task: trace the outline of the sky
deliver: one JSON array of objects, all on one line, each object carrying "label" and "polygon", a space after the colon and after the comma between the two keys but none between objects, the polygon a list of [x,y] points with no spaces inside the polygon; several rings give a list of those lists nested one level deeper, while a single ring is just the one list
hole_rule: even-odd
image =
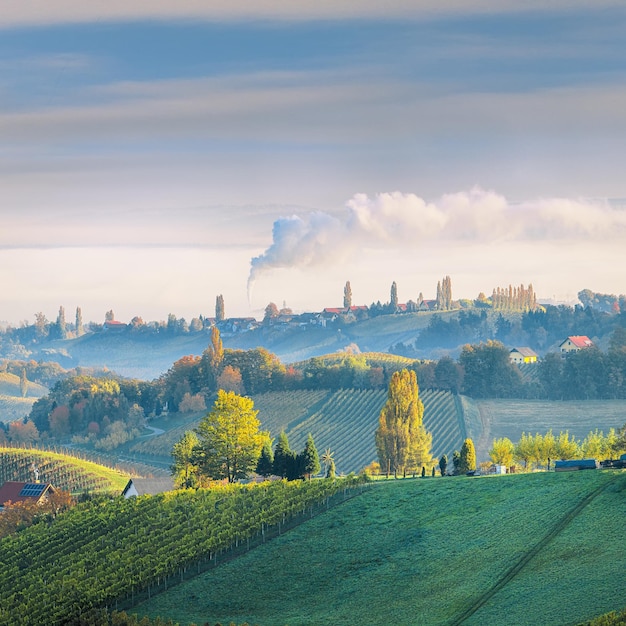
[{"label": "sky", "polygon": [[31,324],[40,310],[52,321],[63,305],[69,322],[77,306],[86,320],[101,322],[109,309],[125,323],[137,315],[147,320],[214,315],[216,295],[224,295],[226,316],[261,316],[269,301],[302,312],[342,305],[344,284],[350,280],[354,305],[389,301],[391,282],[397,282],[399,300],[435,297],[437,281],[449,274],[454,298],[474,298],[497,287],[532,283],[540,299],[575,303],[579,290],[626,294],[626,187],[624,141],[626,134],[626,8],[621,1],[420,0],[255,1],[143,0],[102,2],[6,0],[0,17],[0,321]]}]

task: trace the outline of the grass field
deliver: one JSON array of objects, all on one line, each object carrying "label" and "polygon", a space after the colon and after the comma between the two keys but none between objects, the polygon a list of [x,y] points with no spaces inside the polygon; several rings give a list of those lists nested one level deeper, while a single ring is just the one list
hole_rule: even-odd
[{"label": "grass field", "polygon": [[137,614],[172,618],[181,623],[246,622],[265,626],[345,624],[434,625],[442,624],[567,625],[626,606],[626,553],[623,549],[623,520],[626,513],[626,473],[580,472],[465,478],[409,479],[377,483],[364,493],[235,560],[172,589],[133,609]]},{"label": "grass field", "polygon": [[474,435],[478,460],[486,460],[494,438],[508,437],[514,442],[518,440],[523,432],[532,434],[539,433],[544,434],[550,429],[556,434],[566,430],[578,439],[583,440],[591,430],[600,429],[606,434],[611,427],[617,429],[626,424],[626,400],[574,401],[508,400],[474,400],[464,398],[464,409],[467,415],[474,423]]}]

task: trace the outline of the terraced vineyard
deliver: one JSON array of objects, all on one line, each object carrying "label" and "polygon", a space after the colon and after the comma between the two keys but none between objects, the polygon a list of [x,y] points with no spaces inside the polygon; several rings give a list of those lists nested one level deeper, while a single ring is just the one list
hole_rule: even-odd
[{"label": "terraced vineyard", "polygon": [[129,478],[126,474],[94,463],[63,454],[32,449],[0,448],[0,485],[6,481],[22,481],[26,482],[34,480],[34,468],[37,469],[39,481],[52,483],[57,488],[76,494],[86,492],[108,492],[121,493]]},{"label": "terraced vineyard", "polygon": [[33,382],[29,382],[27,388],[25,397],[22,397],[20,383],[20,379],[17,375],[6,372],[0,373],[0,422],[9,423],[23,418],[29,414],[33,404],[40,397],[47,393],[47,389],[41,385]]},{"label": "terraced vineyard", "polygon": [[[303,449],[308,433],[312,434],[320,455],[327,447],[332,450],[338,473],[357,472],[377,459],[374,437],[380,411],[387,397],[387,390],[357,389],[344,389],[335,391],[323,390],[300,390],[260,394],[253,397],[263,431],[268,430],[274,439],[283,429],[288,436],[291,448],[298,451]],[[424,422],[426,427],[433,435],[433,455],[438,458],[445,453],[450,459],[453,451],[460,448],[466,435],[463,413],[460,401],[447,391],[425,390],[419,394],[425,406]],[[136,442],[129,449],[129,454],[136,460],[164,464],[170,463],[172,446],[181,438],[185,431],[193,429],[203,417],[202,412],[175,420],[154,422],[155,426],[163,428],[165,433]]]}]

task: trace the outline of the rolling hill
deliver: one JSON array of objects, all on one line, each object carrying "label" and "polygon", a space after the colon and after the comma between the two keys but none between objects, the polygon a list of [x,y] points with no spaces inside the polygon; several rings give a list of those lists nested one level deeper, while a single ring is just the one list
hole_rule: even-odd
[{"label": "rolling hill", "polygon": [[22,396],[19,376],[6,372],[0,372],[0,421],[6,423],[21,419],[28,415],[35,401],[40,397],[44,396],[48,391],[46,387],[29,381],[28,384],[25,397]]},{"label": "rolling hill", "polygon": [[324,624],[478,625],[559,626],[577,623],[626,605],[626,554],[623,549],[623,519],[626,514],[626,472],[593,472],[528,474],[478,478],[435,478],[382,481],[342,504],[230,562],[156,596],[133,609],[140,615],[169,617],[181,623],[246,623],[268,626]]}]

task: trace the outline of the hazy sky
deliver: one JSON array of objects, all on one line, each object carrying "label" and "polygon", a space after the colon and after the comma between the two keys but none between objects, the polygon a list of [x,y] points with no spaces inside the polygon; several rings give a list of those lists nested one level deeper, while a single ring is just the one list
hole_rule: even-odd
[{"label": "hazy sky", "polygon": [[0,13],[0,320],[32,323],[38,310],[53,320],[62,304],[69,320],[80,305],[85,320],[102,321],[110,308],[122,322],[140,314],[145,320],[214,315],[216,294],[224,294],[227,316],[256,315],[271,301],[301,311],[341,305],[345,281],[350,279],[355,304],[389,300],[390,283],[397,281],[400,300],[435,297],[437,279],[450,274],[454,297],[473,298],[498,286],[531,282],[540,297],[572,300],[581,289],[626,294],[626,45],[626,8],[622,1],[535,1],[335,0],[331,2],[155,0],[92,2],[10,0]]}]

